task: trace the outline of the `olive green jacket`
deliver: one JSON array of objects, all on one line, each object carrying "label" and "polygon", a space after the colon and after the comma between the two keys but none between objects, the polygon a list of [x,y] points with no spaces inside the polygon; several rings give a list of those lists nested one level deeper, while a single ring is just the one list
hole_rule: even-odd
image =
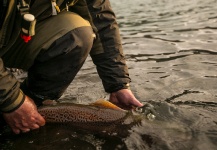
[{"label": "olive green jacket", "polygon": [[[69,10],[78,14],[85,19],[89,21],[96,35],[96,38],[92,49],[90,53],[93,61],[97,68],[98,73],[101,79],[106,92],[110,93],[121,89],[128,88],[130,80],[121,43],[121,37],[120,39],[119,29],[117,24],[115,15],[111,7],[109,0],[103,0],[105,1],[97,0],[75,0],[75,4],[70,3]],[[19,83],[15,78],[9,71],[5,70],[2,60],[0,58],[0,110],[6,112],[16,109],[20,105],[22,104],[23,98],[22,93],[19,88]],[[9,29],[4,25],[13,23],[14,19],[14,9],[16,9],[15,4],[13,9],[11,9],[7,14],[3,26],[0,32],[0,56],[7,52],[7,47],[10,47],[10,44],[13,43],[13,39],[2,37],[2,30],[9,32],[12,29]],[[37,21],[41,21],[47,17],[51,17],[51,5],[43,14],[38,12],[43,9],[43,5],[36,10],[30,10],[30,12],[36,15]],[[57,0],[57,4],[60,8],[60,10],[64,10],[66,5],[65,0]],[[44,5],[50,5],[49,0],[44,0],[46,4]],[[18,2],[15,0],[10,0],[10,4]],[[5,39],[2,43],[1,39]],[[28,70],[28,67],[23,69]],[[9,20],[10,23],[5,22]],[[34,3],[34,0],[30,1]],[[34,58],[37,56],[31,56]],[[1,44],[3,45],[1,48]]]}]

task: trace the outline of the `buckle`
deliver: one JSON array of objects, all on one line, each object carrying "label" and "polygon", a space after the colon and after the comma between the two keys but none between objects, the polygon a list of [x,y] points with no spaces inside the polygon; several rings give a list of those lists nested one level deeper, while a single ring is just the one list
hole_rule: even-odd
[{"label": "buckle", "polygon": [[20,1],[17,6],[18,11],[20,11],[21,15],[28,13],[29,13],[29,8],[30,10],[29,4],[27,4],[24,0],[20,0]]}]

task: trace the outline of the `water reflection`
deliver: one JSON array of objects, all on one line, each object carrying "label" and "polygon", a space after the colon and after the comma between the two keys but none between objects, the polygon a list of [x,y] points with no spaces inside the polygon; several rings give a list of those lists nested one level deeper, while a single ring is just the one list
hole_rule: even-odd
[{"label": "water reflection", "polygon": [[[158,103],[159,107],[157,109],[160,113],[156,118],[161,120],[158,125],[150,124],[150,129],[144,124],[145,128],[137,128],[138,132],[134,137],[131,135],[128,140],[130,144],[130,149],[134,147],[138,147],[138,149],[200,149],[216,149],[217,145],[216,143],[217,121],[216,117],[217,113],[217,72],[217,37],[217,16],[215,12],[217,8],[217,0],[211,0],[204,1],[200,0],[191,1],[183,0],[179,0],[175,2],[171,0],[146,0],[142,1],[136,0],[122,4],[122,1],[116,2],[112,1],[114,7],[117,11],[117,16],[120,23],[124,46],[132,81],[131,85],[133,90],[138,98],[145,101],[152,100]],[[142,144],[144,140],[143,135],[154,144]]]}]

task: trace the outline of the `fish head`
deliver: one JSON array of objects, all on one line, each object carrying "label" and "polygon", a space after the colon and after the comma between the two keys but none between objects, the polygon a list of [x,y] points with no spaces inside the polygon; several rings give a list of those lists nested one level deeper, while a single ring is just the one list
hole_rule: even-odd
[{"label": "fish head", "polygon": [[138,114],[142,115],[141,114],[147,117],[148,120],[154,120],[156,116],[155,117],[156,113],[155,109],[153,105],[149,103],[145,103],[143,106],[139,107],[137,107],[134,109],[132,111],[134,115]]}]

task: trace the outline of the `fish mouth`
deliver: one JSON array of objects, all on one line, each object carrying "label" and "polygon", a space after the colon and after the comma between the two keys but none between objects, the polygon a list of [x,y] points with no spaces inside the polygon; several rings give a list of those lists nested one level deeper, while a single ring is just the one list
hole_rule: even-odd
[{"label": "fish mouth", "polygon": [[145,116],[147,116],[145,117],[149,120],[154,120],[156,116],[156,112],[154,106],[153,105],[149,103],[145,103],[144,105],[140,107],[136,107],[133,111],[133,113],[136,113],[141,114]]}]

